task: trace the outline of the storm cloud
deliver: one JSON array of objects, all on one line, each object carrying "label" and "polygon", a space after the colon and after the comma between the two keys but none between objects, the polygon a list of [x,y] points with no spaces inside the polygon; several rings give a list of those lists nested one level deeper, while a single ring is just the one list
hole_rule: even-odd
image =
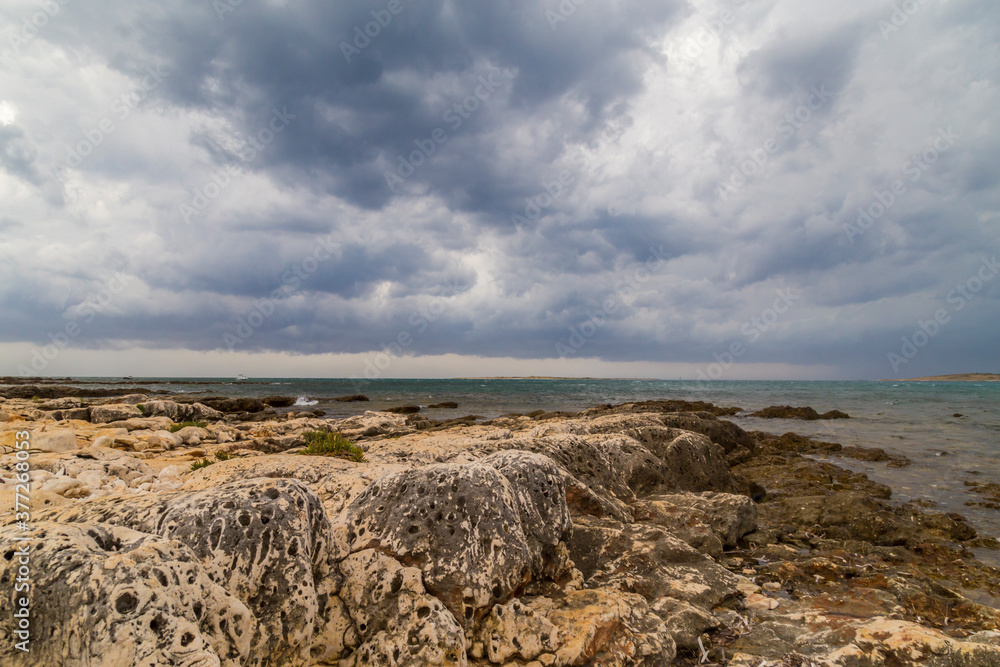
[{"label": "storm cloud", "polygon": [[[0,373],[18,374],[45,345],[69,359],[109,350],[144,349],[169,376],[171,353],[230,351],[252,354],[356,355],[323,374],[350,375],[361,357],[390,347],[408,358],[450,354],[473,373],[480,358],[595,360],[604,372],[644,362],[666,375],[689,374],[742,347],[725,377],[765,377],[768,364],[793,377],[820,366],[832,380],[997,370],[1000,286],[993,268],[1000,249],[999,5],[988,0],[889,3],[728,0],[615,3],[545,0],[479,4],[390,0],[354,2],[220,0],[198,2],[15,0],[0,8],[0,309]],[[901,363],[892,360],[919,330],[927,341]],[[37,371],[59,372],[57,359]]]}]

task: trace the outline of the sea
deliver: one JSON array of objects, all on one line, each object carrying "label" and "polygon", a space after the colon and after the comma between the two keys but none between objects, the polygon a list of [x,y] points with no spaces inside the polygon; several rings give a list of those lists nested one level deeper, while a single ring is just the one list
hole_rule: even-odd
[{"label": "sea", "polygon": [[[128,378],[135,386],[187,394],[262,397],[270,395],[295,396],[299,407],[289,409],[322,409],[330,419],[401,405],[419,405],[429,418],[444,419],[470,415],[492,418],[508,413],[528,413],[534,411],[577,411],[600,404],[660,399],[700,400],[744,410],[730,419],[745,429],[776,433],[793,432],[824,441],[882,449],[908,457],[913,464],[904,468],[889,468],[884,464],[834,457],[830,461],[890,486],[897,501],[920,500],[933,502],[938,510],[963,514],[982,534],[1000,537],[1000,510],[969,504],[985,499],[973,491],[972,483],[1000,483],[1000,382],[788,381],[682,381],[631,379],[333,379],[249,378],[245,380],[210,378]],[[771,405],[809,406],[821,413],[834,409],[849,413],[850,419],[810,421],[754,418],[749,413]],[[365,394],[370,402],[341,403],[330,399],[353,394]],[[458,402],[458,409],[426,408],[441,402]],[[111,378],[88,378],[103,385]],[[987,560],[997,561],[996,553]]]}]

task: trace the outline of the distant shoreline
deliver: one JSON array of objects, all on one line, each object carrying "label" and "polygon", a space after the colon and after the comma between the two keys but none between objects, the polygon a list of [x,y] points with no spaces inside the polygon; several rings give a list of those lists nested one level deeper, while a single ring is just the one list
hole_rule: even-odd
[{"label": "distant shoreline", "polygon": [[606,380],[629,381],[660,381],[656,378],[606,378],[584,377],[539,376],[485,376],[483,377],[460,377],[450,378],[453,380]]},{"label": "distant shoreline", "polygon": [[964,382],[1000,382],[1000,374],[988,373],[968,373],[964,374],[958,374],[922,377],[902,379],[887,379],[881,381],[904,382],[935,381]]}]

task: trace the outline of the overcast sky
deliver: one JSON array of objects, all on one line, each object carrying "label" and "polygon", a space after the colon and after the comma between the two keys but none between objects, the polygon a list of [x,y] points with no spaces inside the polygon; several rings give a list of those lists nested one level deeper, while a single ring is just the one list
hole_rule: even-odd
[{"label": "overcast sky", "polygon": [[0,374],[86,375],[421,376],[544,374],[602,376],[871,379],[1000,369],[1000,182],[1000,5],[994,0],[908,0],[904,2],[767,0],[527,2],[219,0],[177,1],[5,0],[0,12]]}]

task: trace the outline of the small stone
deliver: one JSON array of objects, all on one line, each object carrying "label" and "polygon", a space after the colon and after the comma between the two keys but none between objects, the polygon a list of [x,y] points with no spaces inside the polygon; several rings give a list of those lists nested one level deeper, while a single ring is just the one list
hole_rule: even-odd
[{"label": "small stone", "polygon": [[782,587],[780,583],[776,582],[767,582],[763,584],[763,589],[768,592],[776,592],[780,591]]}]

